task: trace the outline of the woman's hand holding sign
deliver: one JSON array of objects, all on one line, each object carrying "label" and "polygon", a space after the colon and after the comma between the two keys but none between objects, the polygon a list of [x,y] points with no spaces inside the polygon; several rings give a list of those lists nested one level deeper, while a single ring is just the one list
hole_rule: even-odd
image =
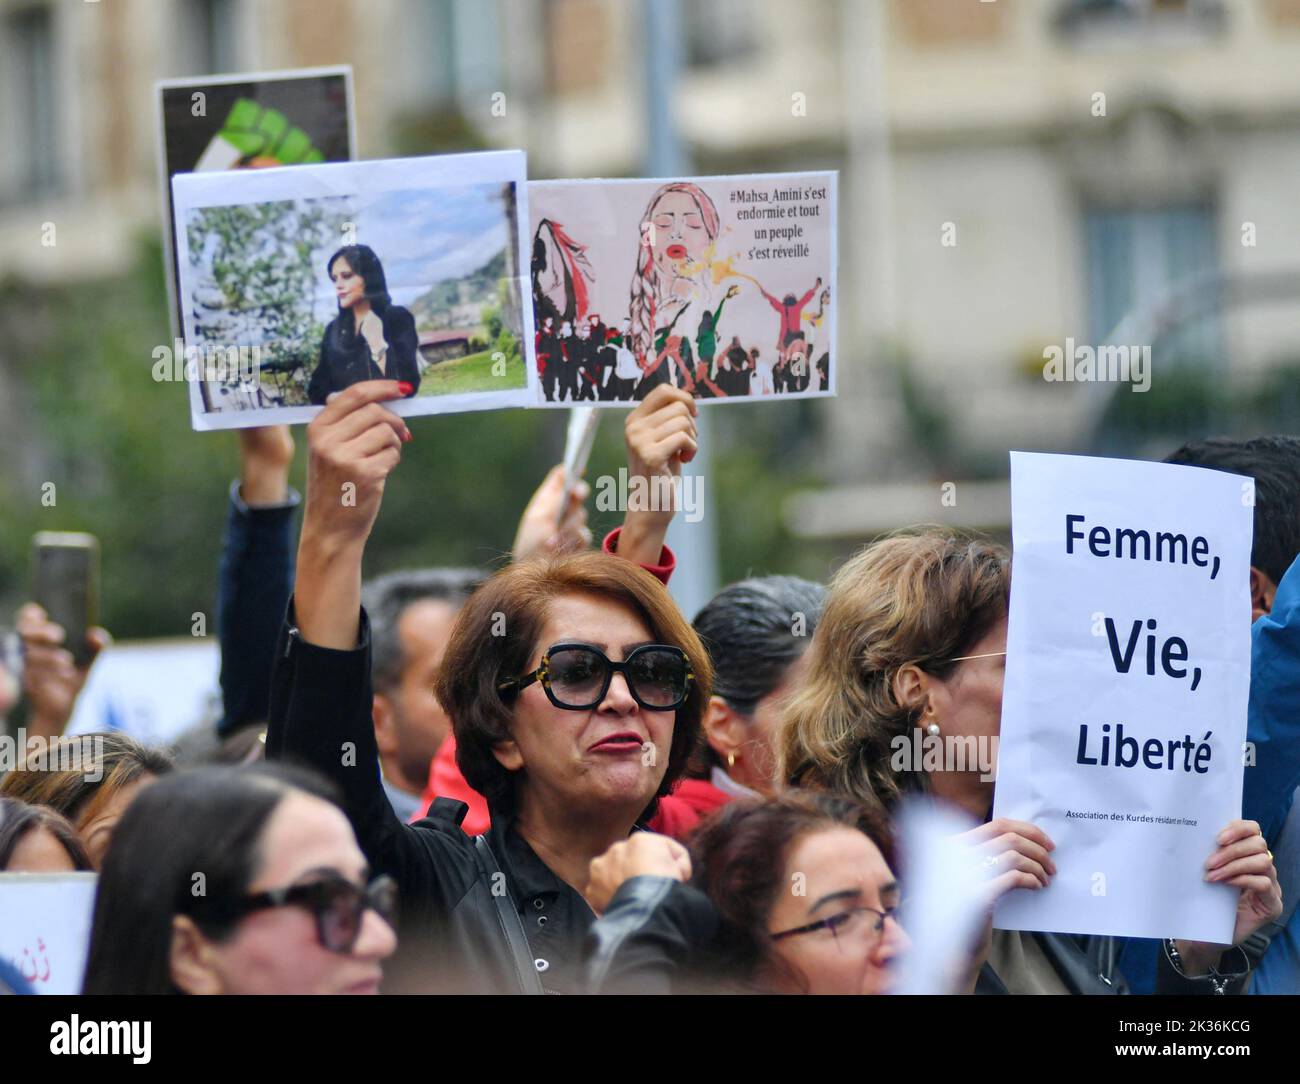
[{"label": "woman's hand holding sign", "polygon": [[[1257,823],[1253,821],[1233,820],[1217,837],[1218,846],[1205,865],[1205,879],[1210,882],[1229,885],[1240,889],[1232,945],[1240,945],[1258,930],[1282,914],[1283,902],[1272,855]],[[1203,975],[1212,967],[1217,968],[1222,955],[1230,946],[1201,942],[1175,941],[1184,973],[1190,976]]]},{"label": "woman's hand holding sign", "polygon": [[625,432],[628,460],[628,505],[619,544],[619,556],[644,565],[659,565],[664,539],[675,510],[676,485],[683,464],[692,461],[698,449],[696,423],[698,405],[687,391],[666,384],[655,387],[627,418]]},{"label": "woman's hand holding sign", "polygon": [[308,426],[309,459],[306,507],[299,549],[295,609],[300,634],[308,641],[322,647],[351,651],[356,645],[360,610],[361,567],[363,548],[378,514],[386,479],[400,460],[401,445],[412,439],[405,422],[382,404],[402,398],[410,389],[397,381],[366,381],[331,395],[325,407]]},{"label": "woman's hand holding sign", "polygon": [[1003,818],[996,818],[966,833],[962,837],[982,859],[989,872],[989,879],[985,887],[988,906],[1007,893],[1017,888],[1034,889],[1047,887],[1057,870],[1050,854],[1056,844],[1034,824]]}]

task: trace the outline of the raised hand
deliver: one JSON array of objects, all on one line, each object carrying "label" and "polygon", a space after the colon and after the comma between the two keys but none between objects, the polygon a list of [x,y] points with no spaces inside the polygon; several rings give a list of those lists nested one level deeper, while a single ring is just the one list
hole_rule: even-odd
[{"label": "raised hand", "polygon": [[[618,548],[619,555],[641,564],[659,564],[664,538],[675,511],[675,491],[673,480],[680,476],[682,464],[690,462],[698,450],[696,423],[698,404],[688,392],[665,384],[654,388],[628,417],[625,424],[625,441],[628,455],[629,493],[641,492],[649,495],[651,499],[627,509]],[[633,483],[636,478],[644,479],[642,483]]]},{"label": "raised hand", "polygon": [[565,501],[564,466],[553,467],[528,503],[521,519],[512,550],[514,561],[522,561],[538,555],[565,552],[586,548],[591,545],[592,535],[587,525],[586,500],[590,493],[590,486],[580,478],[570,491],[562,513],[561,506]]},{"label": "raised hand", "polygon": [[410,387],[395,381],[360,382],[330,396],[325,407],[308,426],[309,462],[306,506],[299,549],[295,610],[302,637],[321,647],[350,650],[356,646],[360,607],[361,562],[365,543],[377,517],[387,477],[400,461],[402,444],[412,439],[404,420],[382,405],[407,395]]},{"label": "raised hand", "polygon": [[90,660],[82,668],[76,665],[71,651],[64,647],[65,630],[50,619],[41,606],[29,602],[21,608],[17,617],[17,631],[22,641],[24,654],[23,689],[30,707],[27,729],[48,738],[62,734],[72,713],[76,698],[85,684],[91,663],[101,650],[111,642],[109,634],[102,628],[87,629],[86,638],[91,650]]}]

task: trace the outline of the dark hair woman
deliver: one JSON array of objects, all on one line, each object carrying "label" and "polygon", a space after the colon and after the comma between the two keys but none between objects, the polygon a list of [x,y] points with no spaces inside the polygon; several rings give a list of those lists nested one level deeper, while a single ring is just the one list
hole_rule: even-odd
[{"label": "dark hair woman", "polygon": [[715,785],[730,794],[770,794],[774,786],[772,736],[785,700],[796,686],[803,670],[804,653],[816,629],[825,598],[825,586],[793,576],[752,577],[724,588],[700,610],[693,623],[710,656],[714,669],[714,686],[703,724],[707,742],[709,775]]},{"label": "dark hair woman", "polygon": [[99,867],[117,824],[134,799],[150,782],[173,771],[173,760],[167,752],[143,744],[118,731],[52,738],[44,752],[28,758],[24,765],[0,778],[0,796],[16,798],[28,803],[49,806],[68,819],[76,829],[94,867]]},{"label": "dark hair woman", "polygon": [[79,872],[92,870],[89,858],[75,830],[65,817],[47,806],[29,804],[14,798],[0,798],[0,872]]},{"label": "dark hair woman", "polygon": [[94,994],[376,993],[381,979],[381,962],[397,944],[388,920],[395,900],[395,886],[383,877],[367,885],[368,869],[347,819],[335,803],[331,787],[312,774],[267,764],[249,768],[211,767],[178,774],[153,786],[126,812],[106,859],[98,882],[83,993]]},{"label": "dark hair woman", "polygon": [[634,837],[593,862],[591,882],[596,905],[608,902],[589,939],[591,989],[602,992],[665,992],[723,988],[775,993],[878,994],[890,991],[894,963],[908,942],[896,918],[900,890],[893,872],[889,840],[881,818],[849,800],[816,793],[789,792],[775,800],[739,800],[705,820],[691,840],[689,859],[674,841],[655,836]]},{"label": "dark hair woman", "polygon": [[775,786],[772,736],[784,704],[804,670],[804,652],[814,632],[825,599],[824,586],[793,576],[752,577],[724,588],[699,611],[693,625],[710,656],[714,672],[713,693],[705,708],[702,736],[686,775],[674,792],[674,802],[662,805],[653,830],[684,840],[703,815],[736,798],[771,794]]},{"label": "dark hair woman", "polygon": [[338,300],[338,314],[327,327],[321,343],[319,359],[308,386],[308,399],[314,405],[323,405],[330,394],[358,382],[373,379],[391,379],[402,383],[404,396],[414,395],[419,386],[418,341],[414,319],[408,310],[391,302],[382,265],[375,252],[366,245],[350,245],[340,248],[327,262],[326,268]]},{"label": "dark hair woman", "polygon": [[[442,661],[435,691],[452,722],[459,765],[469,784],[487,797],[492,824],[485,836],[469,837],[458,827],[464,804],[437,800],[425,820],[406,826],[393,814],[377,768],[368,623],[360,601],[360,574],[365,542],[377,515],[386,477],[396,464],[406,427],[400,418],[371,406],[392,399],[392,384],[376,382],[347,389],[309,425],[309,482],[295,593],[276,658],[267,757],[306,759],[342,787],[363,849],[377,871],[392,874],[401,888],[408,951],[431,952],[429,968],[401,961],[421,983],[459,991],[569,992],[581,989],[580,946],[595,916],[583,896],[591,861],[645,820],[682,771],[694,745],[712,677],[708,656],[660,581],[635,563],[602,552],[518,562],[489,579],[460,610]],[[686,421],[658,434],[632,473],[659,468],[671,457],[694,452],[693,427]],[[617,545],[628,557],[641,550],[630,522]],[[356,481],[356,505],[343,507],[337,496],[344,479]],[[689,406],[667,389],[652,401]]]}]

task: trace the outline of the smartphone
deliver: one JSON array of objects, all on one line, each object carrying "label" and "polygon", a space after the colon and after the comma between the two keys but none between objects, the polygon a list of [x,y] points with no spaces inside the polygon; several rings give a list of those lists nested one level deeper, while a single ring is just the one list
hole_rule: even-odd
[{"label": "smartphone", "polygon": [[98,623],[99,587],[99,541],[92,534],[67,532],[38,532],[33,539],[32,562],[32,597],[65,632],[64,646],[71,652],[78,667],[90,662],[91,652],[86,640],[87,630]]}]

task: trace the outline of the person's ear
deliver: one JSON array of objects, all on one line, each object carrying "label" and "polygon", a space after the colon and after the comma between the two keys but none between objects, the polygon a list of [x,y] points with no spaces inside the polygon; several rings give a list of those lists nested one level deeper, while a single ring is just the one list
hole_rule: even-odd
[{"label": "person's ear", "polygon": [[381,758],[389,758],[395,755],[398,749],[397,712],[392,700],[387,694],[378,693],[373,696],[372,707],[372,715],[377,749]]},{"label": "person's ear", "polygon": [[188,916],[177,915],[172,918],[172,935],[169,954],[169,968],[172,981],[177,988],[190,995],[211,995],[224,993],[224,983],[215,964],[215,951],[210,943]]},{"label": "person's ear", "polygon": [[492,748],[494,756],[503,767],[509,771],[519,771],[524,765],[524,760],[517,743],[512,739],[507,739],[494,744]]},{"label": "person's ear", "polygon": [[708,744],[724,764],[732,765],[734,759],[742,755],[742,748],[749,737],[747,720],[721,697],[714,695],[707,703],[702,725]]},{"label": "person's ear", "polygon": [[901,707],[912,708],[923,714],[933,710],[931,695],[935,683],[932,677],[921,670],[919,666],[909,663],[900,668],[895,674],[892,684],[894,699]]},{"label": "person's ear", "polygon": [[1252,565],[1250,571],[1250,591],[1252,611],[1252,622],[1262,616],[1271,612],[1272,607],[1277,588],[1271,577]]}]

